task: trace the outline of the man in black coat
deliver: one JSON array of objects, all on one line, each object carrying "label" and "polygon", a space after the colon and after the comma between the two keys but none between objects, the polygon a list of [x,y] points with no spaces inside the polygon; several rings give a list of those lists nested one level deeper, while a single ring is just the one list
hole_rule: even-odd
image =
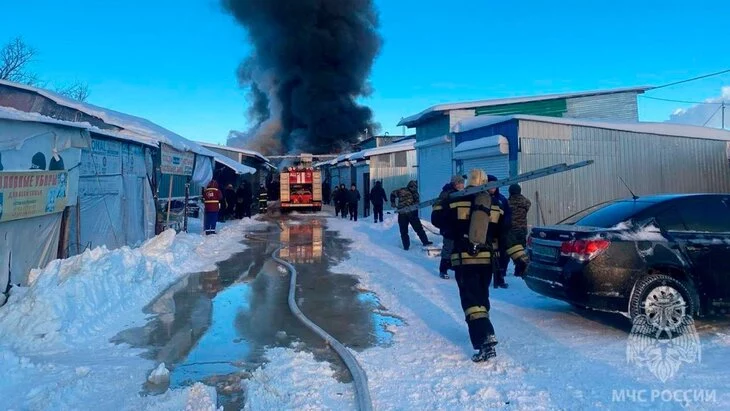
[{"label": "man in black coat", "polygon": [[232,184],[228,184],[225,189],[223,194],[225,205],[224,220],[235,219],[236,193],[234,189]]},{"label": "man in black coat", "polygon": [[238,188],[236,192],[236,216],[239,220],[245,217],[251,218],[252,194],[252,190],[250,184],[246,181],[242,181]]},{"label": "man in black coat", "polygon": [[348,217],[348,191],[345,185],[341,184],[338,192],[336,196],[335,195],[335,200],[339,205],[341,217],[344,219]]},{"label": "man in black coat", "polygon": [[349,192],[347,192],[347,203],[349,211],[350,219],[351,220],[357,221],[358,217],[358,206],[361,196],[354,183],[351,187]]},{"label": "man in black coat", "polygon": [[387,199],[386,193],[382,186],[382,181],[377,181],[374,186],[370,193],[370,201],[373,205],[374,213],[374,223],[383,222],[383,214],[384,204]]},{"label": "man in black coat", "polygon": [[330,184],[329,180],[326,180],[322,185],[322,200],[325,205],[329,205],[331,193],[330,192]]}]

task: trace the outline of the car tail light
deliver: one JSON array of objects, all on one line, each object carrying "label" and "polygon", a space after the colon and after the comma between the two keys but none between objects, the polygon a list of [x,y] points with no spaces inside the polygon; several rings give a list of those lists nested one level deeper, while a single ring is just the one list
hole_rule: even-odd
[{"label": "car tail light", "polygon": [[581,261],[588,261],[594,258],[610,246],[610,241],[603,239],[596,239],[592,240],[575,240],[563,242],[561,246],[561,255],[568,256]]}]

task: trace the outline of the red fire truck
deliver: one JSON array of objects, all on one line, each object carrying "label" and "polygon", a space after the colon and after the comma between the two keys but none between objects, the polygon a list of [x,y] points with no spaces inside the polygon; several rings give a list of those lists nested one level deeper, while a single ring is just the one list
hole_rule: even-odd
[{"label": "red fire truck", "polygon": [[312,167],[312,155],[306,154],[302,154],[297,163],[293,166],[285,167],[280,174],[280,201],[281,211],[285,212],[293,210],[307,210],[320,211],[322,208],[322,184],[321,171],[317,170]]}]

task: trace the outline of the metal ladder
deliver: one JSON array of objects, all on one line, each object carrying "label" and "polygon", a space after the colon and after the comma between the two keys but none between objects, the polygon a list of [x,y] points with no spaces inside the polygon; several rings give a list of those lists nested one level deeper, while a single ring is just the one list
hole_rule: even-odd
[{"label": "metal ladder", "polygon": [[[578,163],[570,164],[563,163],[531,171],[509,178],[491,182],[480,186],[470,187],[452,194],[447,198],[452,199],[466,196],[483,192],[490,189],[502,187],[547,176],[550,175],[580,168],[593,164],[594,160],[587,160]],[[435,205],[439,200],[437,198],[429,200],[397,210],[398,213],[404,213]]]}]

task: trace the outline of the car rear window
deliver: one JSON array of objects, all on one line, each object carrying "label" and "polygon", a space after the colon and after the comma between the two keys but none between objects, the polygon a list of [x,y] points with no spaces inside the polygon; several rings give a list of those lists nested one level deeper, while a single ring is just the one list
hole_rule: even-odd
[{"label": "car rear window", "polygon": [[589,213],[580,213],[572,218],[563,222],[563,224],[572,224],[582,226],[605,228],[610,228],[630,219],[654,204],[653,202],[631,201],[620,201],[602,205],[604,206],[593,208]]}]

